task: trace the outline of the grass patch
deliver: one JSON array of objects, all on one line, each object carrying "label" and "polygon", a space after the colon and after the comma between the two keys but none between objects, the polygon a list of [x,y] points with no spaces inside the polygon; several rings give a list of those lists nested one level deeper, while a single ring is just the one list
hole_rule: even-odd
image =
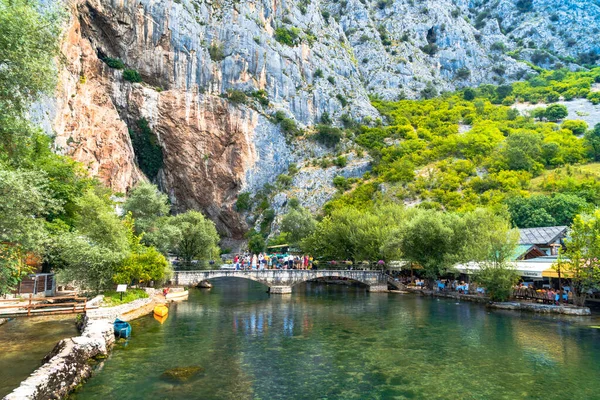
[{"label": "grass patch", "polygon": [[121,293],[117,293],[116,291],[112,290],[104,292],[104,305],[109,306],[107,307],[115,306],[131,302],[138,299],[150,297],[149,296],[144,289],[128,289],[123,295],[123,300],[121,300]]}]

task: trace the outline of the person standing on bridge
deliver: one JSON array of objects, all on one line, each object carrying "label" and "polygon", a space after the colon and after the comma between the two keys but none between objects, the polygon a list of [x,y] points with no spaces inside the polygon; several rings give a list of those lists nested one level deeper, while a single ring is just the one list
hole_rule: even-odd
[{"label": "person standing on bridge", "polygon": [[264,261],[265,261],[263,253],[260,253],[258,256],[258,269],[262,270],[265,269],[264,266]]},{"label": "person standing on bridge", "polygon": [[253,254],[252,258],[251,265],[252,270],[256,270],[257,268],[257,264],[258,258],[256,254]]}]

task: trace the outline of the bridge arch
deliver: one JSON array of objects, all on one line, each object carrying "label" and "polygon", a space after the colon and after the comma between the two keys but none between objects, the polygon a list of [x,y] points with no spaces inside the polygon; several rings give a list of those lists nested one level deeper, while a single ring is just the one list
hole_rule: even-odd
[{"label": "bridge arch", "polygon": [[359,282],[367,286],[369,291],[376,292],[387,291],[387,277],[382,273],[378,271],[329,270],[246,270],[242,271],[220,270],[209,270],[205,271],[176,271],[174,279],[177,285],[186,286],[196,285],[203,281],[224,277],[231,277],[242,278],[252,280],[266,285],[271,293],[291,293],[292,287],[299,283],[322,278],[343,278]]}]

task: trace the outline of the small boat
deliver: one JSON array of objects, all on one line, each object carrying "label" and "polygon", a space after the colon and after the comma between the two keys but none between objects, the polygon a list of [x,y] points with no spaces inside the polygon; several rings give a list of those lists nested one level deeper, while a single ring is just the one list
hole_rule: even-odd
[{"label": "small boat", "polygon": [[160,316],[156,314],[153,315],[153,316],[155,320],[159,322],[161,325],[167,320],[168,316],[169,315]]},{"label": "small boat", "polygon": [[122,338],[127,339],[131,335],[131,331],[132,329],[130,324],[117,318],[114,323],[114,333],[117,338]]},{"label": "small boat", "polygon": [[186,300],[189,294],[189,291],[185,290],[186,291],[177,291],[169,292],[165,297],[167,301],[175,301]]},{"label": "small boat", "polygon": [[168,313],[168,308],[165,306],[167,305],[157,305],[154,309],[154,314],[160,317],[166,316]]}]

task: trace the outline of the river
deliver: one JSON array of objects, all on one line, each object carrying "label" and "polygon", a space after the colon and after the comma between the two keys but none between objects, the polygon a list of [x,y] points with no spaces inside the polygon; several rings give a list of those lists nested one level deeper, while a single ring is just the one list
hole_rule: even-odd
[{"label": "river", "polygon": [[55,315],[42,317],[23,317],[11,320],[0,327],[0,398],[12,391],[37,368],[41,365],[42,360],[55,346],[62,339],[78,335],[74,315],[62,316]]},{"label": "river", "polygon": [[[267,295],[263,286],[249,280],[215,280],[212,290],[191,290],[189,301],[171,305],[168,318],[161,324],[151,316],[134,321],[132,339],[119,344],[93,377],[72,398],[79,400],[116,398],[121,399],[495,399],[600,399],[600,330],[589,326],[600,324],[596,318],[564,318],[508,312],[487,311],[482,305],[396,294],[368,293],[361,289],[330,285],[306,284],[295,288],[293,295]],[[166,370],[180,367],[200,367],[204,369],[183,382],[173,381],[163,375]]]}]

